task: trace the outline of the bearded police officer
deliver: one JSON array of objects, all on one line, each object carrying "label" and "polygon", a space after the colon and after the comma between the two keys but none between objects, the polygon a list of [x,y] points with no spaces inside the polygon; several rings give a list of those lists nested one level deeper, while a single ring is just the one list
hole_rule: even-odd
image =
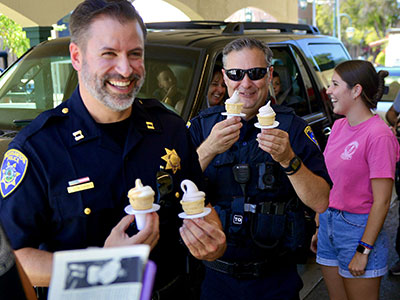
[{"label": "bearded police officer", "polygon": [[[129,1],[85,0],[73,11],[70,23],[71,38],[70,49],[72,64],[78,74],[79,84],[71,98],[54,109],[41,114],[12,141],[2,164],[0,185],[2,197],[0,214],[4,226],[18,257],[34,285],[47,286],[50,280],[53,252],[58,250],[77,249],[92,246],[107,247],[145,243],[152,247],[151,258],[157,263],[156,290],[162,290],[166,299],[187,299],[183,288],[177,288],[185,268],[186,248],[198,259],[212,260],[221,256],[225,249],[225,237],[214,209],[207,217],[195,221],[185,220],[182,227],[178,214],[181,210],[179,202],[181,196],[180,181],[191,178],[202,190],[202,174],[195,149],[182,119],[164,108],[157,100],[134,99],[144,80],[144,43],[146,31],[143,21]],[[156,201],[162,206],[158,213],[148,214],[145,228],[135,235],[131,233],[134,216],[125,216],[124,208],[128,203],[127,193],[137,178],[156,191]],[[163,191],[157,178],[168,181]]]},{"label": "bearded police officer", "polygon": [[200,164],[208,180],[208,196],[218,201],[212,203],[218,212],[226,234],[228,246],[223,257],[213,262],[206,262],[206,274],[202,290],[202,299],[270,299],[289,300],[298,299],[302,285],[292,253],[304,242],[304,210],[306,206],[317,212],[322,212],[328,207],[328,197],[331,183],[325,166],[323,157],[310,127],[289,108],[277,106],[273,106],[279,126],[272,129],[259,129],[255,127],[258,110],[261,106],[265,106],[273,70],[271,66],[272,52],[264,42],[249,38],[240,38],[228,44],[223,50],[224,79],[231,97],[236,90],[243,105],[242,111],[245,115],[242,119],[238,116],[226,119],[222,114],[224,107],[211,108],[202,112],[190,122],[189,128],[199,156]]}]

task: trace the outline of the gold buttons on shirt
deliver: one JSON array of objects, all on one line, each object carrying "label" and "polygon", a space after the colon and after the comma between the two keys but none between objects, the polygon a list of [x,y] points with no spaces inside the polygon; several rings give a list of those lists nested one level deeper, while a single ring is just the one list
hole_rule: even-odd
[{"label": "gold buttons on shirt", "polygon": [[176,192],[175,195],[176,198],[179,198],[180,196],[179,192]]},{"label": "gold buttons on shirt", "polygon": [[87,215],[91,214],[91,209],[89,208],[85,208],[84,211],[85,214]]},{"label": "gold buttons on shirt", "polygon": [[63,108],[62,111],[62,113],[67,114],[69,111],[69,109],[67,108]]}]

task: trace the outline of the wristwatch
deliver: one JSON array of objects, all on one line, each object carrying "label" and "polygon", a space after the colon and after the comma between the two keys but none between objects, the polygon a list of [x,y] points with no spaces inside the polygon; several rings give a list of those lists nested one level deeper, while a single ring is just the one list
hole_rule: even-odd
[{"label": "wristwatch", "polygon": [[302,163],[301,159],[297,156],[296,156],[289,162],[289,166],[287,168],[283,168],[286,174],[288,175],[292,175],[296,173],[300,168],[302,164]]},{"label": "wristwatch", "polygon": [[362,254],[364,254],[368,255],[370,253],[371,249],[369,249],[366,247],[360,244],[359,244],[356,249],[356,251]]}]

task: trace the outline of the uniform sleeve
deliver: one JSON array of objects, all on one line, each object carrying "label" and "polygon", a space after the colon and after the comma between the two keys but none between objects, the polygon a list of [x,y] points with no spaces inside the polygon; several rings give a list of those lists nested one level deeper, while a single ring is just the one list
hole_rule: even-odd
[{"label": "uniform sleeve", "polygon": [[[9,237],[11,245],[14,249],[18,249],[26,247],[32,247],[36,248],[46,239],[47,233],[47,229],[51,228],[50,223],[50,211],[44,186],[45,177],[38,166],[27,152],[20,148],[15,147],[15,143],[10,150],[16,150],[27,157],[27,165],[25,173],[21,173],[21,171],[17,171],[15,175],[12,183],[16,187],[8,194],[2,193],[0,212],[0,218],[2,221],[4,229]],[[9,166],[13,164],[12,160],[7,161],[6,155],[2,165],[2,173],[1,177],[4,184],[4,170]],[[6,187],[2,184],[2,191],[9,192],[3,189]],[[18,163],[14,161],[14,167]],[[12,170],[9,167],[8,171]]]},{"label": "uniform sleeve", "polygon": [[325,179],[330,186],[332,186],[332,182],[329,176],[325,163],[323,154],[320,149],[314,137],[311,127],[304,121],[298,117],[296,117],[293,122],[291,126],[291,131],[289,132],[289,136],[293,150],[301,159],[307,168],[311,170],[315,174]]},{"label": "uniform sleeve", "polygon": [[204,140],[203,132],[201,126],[201,121],[200,117],[197,117],[193,119],[188,123],[188,128],[190,133],[191,139],[196,149],[199,147]]},{"label": "uniform sleeve", "polygon": [[369,146],[368,149],[367,157],[369,169],[369,178],[391,178],[394,180],[396,164],[399,158],[399,145],[397,141],[394,136],[385,135],[375,139]]}]

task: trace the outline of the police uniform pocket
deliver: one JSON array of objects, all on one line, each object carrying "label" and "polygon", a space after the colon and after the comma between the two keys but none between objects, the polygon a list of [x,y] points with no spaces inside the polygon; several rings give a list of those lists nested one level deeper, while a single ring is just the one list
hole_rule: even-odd
[{"label": "police uniform pocket", "polygon": [[213,162],[213,166],[218,168],[219,167],[220,167],[233,164],[235,159],[233,154],[229,152],[225,152],[216,156]]},{"label": "police uniform pocket", "polygon": [[284,243],[285,248],[287,248],[293,251],[302,246],[304,246],[305,242],[305,220],[304,213],[301,209],[300,211],[288,211],[286,214],[287,218],[285,234]]},{"label": "police uniform pocket", "polygon": [[265,214],[259,213],[253,216],[252,227],[252,236],[257,242],[264,243],[268,245],[272,245],[283,238],[285,227],[286,217],[285,215]]}]

